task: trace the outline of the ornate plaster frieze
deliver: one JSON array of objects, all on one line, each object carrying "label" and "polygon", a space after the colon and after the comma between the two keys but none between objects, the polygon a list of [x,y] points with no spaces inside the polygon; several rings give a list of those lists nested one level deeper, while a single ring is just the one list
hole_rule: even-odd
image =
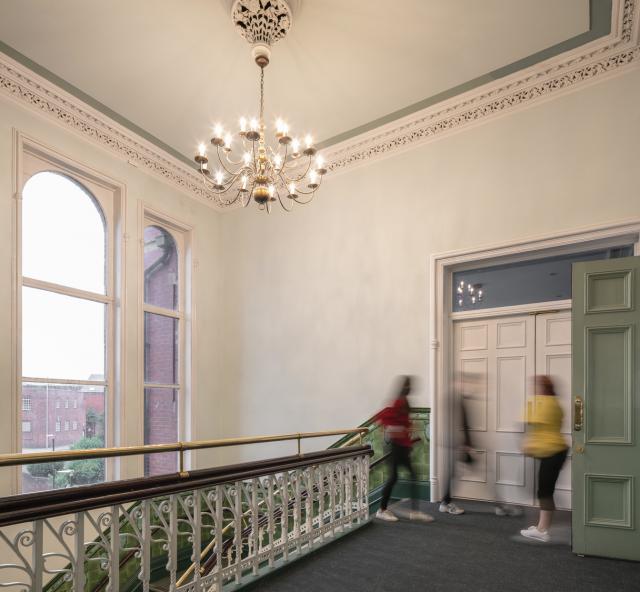
[{"label": "ornate plaster frieze", "polygon": [[115,122],[111,119],[10,58],[0,53],[0,91],[21,104],[33,109],[114,153],[133,165],[166,181],[192,197],[211,206],[219,208],[225,206],[217,202],[215,194],[204,186],[200,175],[197,171],[133,132]]},{"label": "ornate plaster frieze", "polygon": [[[324,151],[329,172],[337,172],[406,150],[505,113],[510,113],[544,99],[553,97],[600,79],[640,62],[640,47],[638,43],[640,0],[613,0],[612,34],[603,39],[596,41],[489,84],[483,86],[331,147]],[[7,56],[0,52],[0,93],[50,118],[149,173],[160,178],[192,197],[217,209],[230,207],[205,187],[199,174],[196,170]]]},{"label": "ornate plaster frieze", "polygon": [[526,107],[537,101],[577,88],[582,84],[604,77],[632,64],[639,64],[640,48],[638,43],[639,11],[640,2],[636,0],[614,0],[612,34],[602,41],[592,43],[517,73],[509,77],[473,90],[346,141],[325,150],[329,171],[336,172],[413,147],[492,117]]}]

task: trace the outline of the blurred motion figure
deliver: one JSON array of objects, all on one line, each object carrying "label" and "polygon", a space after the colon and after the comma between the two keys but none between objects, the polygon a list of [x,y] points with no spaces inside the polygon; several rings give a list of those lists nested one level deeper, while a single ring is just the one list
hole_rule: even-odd
[{"label": "blurred motion figure", "polygon": [[540,504],[540,512],[538,524],[519,532],[522,536],[544,542],[550,542],[549,528],[551,524],[555,505],[553,497],[558,476],[566,459],[568,447],[564,437],[560,431],[563,418],[563,412],[558,402],[552,381],[549,376],[542,375],[535,377],[535,395],[532,408],[527,421],[529,428],[523,447],[525,454],[540,459],[537,496]]},{"label": "blurred motion figure", "polygon": [[376,514],[377,518],[387,521],[397,521],[398,519],[387,507],[391,496],[392,490],[398,478],[398,468],[403,465],[410,473],[412,485],[412,493],[410,519],[428,522],[433,520],[432,516],[418,510],[418,499],[417,476],[410,459],[411,450],[414,443],[411,437],[410,407],[407,400],[412,388],[412,377],[402,375],[399,379],[399,387],[392,403],[382,411],[378,419],[391,443],[391,477],[384,486],[380,508]]}]

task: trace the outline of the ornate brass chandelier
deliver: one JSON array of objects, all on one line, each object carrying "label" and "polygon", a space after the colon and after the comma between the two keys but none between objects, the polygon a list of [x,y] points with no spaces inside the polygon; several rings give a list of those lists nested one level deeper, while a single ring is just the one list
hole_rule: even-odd
[{"label": "ornate brass chandelier", "polygon": [[214,170],[210,162],[207,147],[203,142],[199,146],[195,159],[206,185],[215,192],[221,204],[226,205],[238,204],[245,207],[253,200],[263,209],[270,213],[272,204],[277,200],[285,211],[290,211],[295,204],[306,204],[312,200],[327,170],[324,165],[324,160],[314,147],[312,137],[307,134],[302,140],[290,134],[289,126],[279,118],[275,125],[275,147],[267,142],[264,114],[264,70],[270,61],[272,44],[286,36],[291,25],[292,15],[290,6],[283,0],[235,0],[232,6],[232,18],[237,30],[252,46],[252,56],[260,70],[260,98],[258,118],[240,118],[237,134],[226,131],[220,123],[214,126],[211,141],[217,162]]}]

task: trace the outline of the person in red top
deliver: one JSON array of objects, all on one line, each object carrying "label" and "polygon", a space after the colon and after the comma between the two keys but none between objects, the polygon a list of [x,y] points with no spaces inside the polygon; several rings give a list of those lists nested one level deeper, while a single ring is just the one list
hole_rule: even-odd
[{"label": "person in red top", "polygon": [[418,491],[415,472],[410,459],[410,453],[414,442],[411,433],[410,408],[408,401],[408,397],[411,392],[412,381],[410,376],[401,376],[400,381],[400,387],[392,404],[381,412],[378,419],[391,443],[391,464],[392,468],[391,477],[384,486],[380,508],[376,514],[377,518],[387,521],[395,521],[399,519],[387,508],[393,487],[398,479],[398,467],[403,466],[410,472],[412,485],[412,509],[409,516],[411,520],[420,520],[428,523],[434,519],[430,516],[418,510]]}]

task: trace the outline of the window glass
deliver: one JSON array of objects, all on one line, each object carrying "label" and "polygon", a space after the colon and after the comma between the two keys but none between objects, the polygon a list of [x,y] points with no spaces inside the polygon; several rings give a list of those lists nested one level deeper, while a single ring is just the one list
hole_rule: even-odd
[{"label": "window glass", "polygon": [[452,287],[453,297],[452,308],[454,312],[468,310],[490,308],[571,299],[572,264],[576,262],[622,257],[633,255],[633,246],[624,246],[615,248],[537,259],[463,271],[454,273]]},{"label": "window glass", "polygon": [[22,272],[24,276],[97,293],[105,294],[106,255],[105,224],[100,210],[90,193],[80,185],[64,175],[50,172],[41,172],[30,178],[23,189],[22,212]]},{"label": "window glass", "polygon": [[144,233],[144,293],[145,303],[172,310],[178,310],[178,254],[175,242],[170,233],[156,225],[146,226]]},{"label": "window glass", "polygon": [[[100,386],[68,384],[34,383],[24,382],[22,386],[22,396],[31,399],[33,411],[27,417],[23,414],[23,421],[30,421],[30,432],[23,436],[23,452],[96,448],[103,447],[105,442],[105,388]],[[73,461],[27,465],[22,468],[23,492],[41,491],[56,488],[102,482],[105,474],[105,463],[103,459],[91,459],[82,461]],[[66,400],[77,401],[77,408],[57,410],[55,401]]]},{"label": "window glass", "polygon": [[144,371],[145,382],[166,384],[168,385],[177,384],[178,380],[178,319],[148,312],[144,314],[145,342]]},{"label": "window glass", "polygon": [[[145,444],[169,443],[178,441],[178,392],[174,389],[153,387],[155,388],[145,388],[144,394],[145,404]],[[178,467],[176,453],[145,455],[145,475],[153,475],[176,472]]]},{"label": "window glass", "polygon": [[105,357],[105,305],[97,302],[71,297],[48,291],[26,287],[22,289],[22,367],[23,376],[29,377],[84,380],[100,380],[104,379]]}]

